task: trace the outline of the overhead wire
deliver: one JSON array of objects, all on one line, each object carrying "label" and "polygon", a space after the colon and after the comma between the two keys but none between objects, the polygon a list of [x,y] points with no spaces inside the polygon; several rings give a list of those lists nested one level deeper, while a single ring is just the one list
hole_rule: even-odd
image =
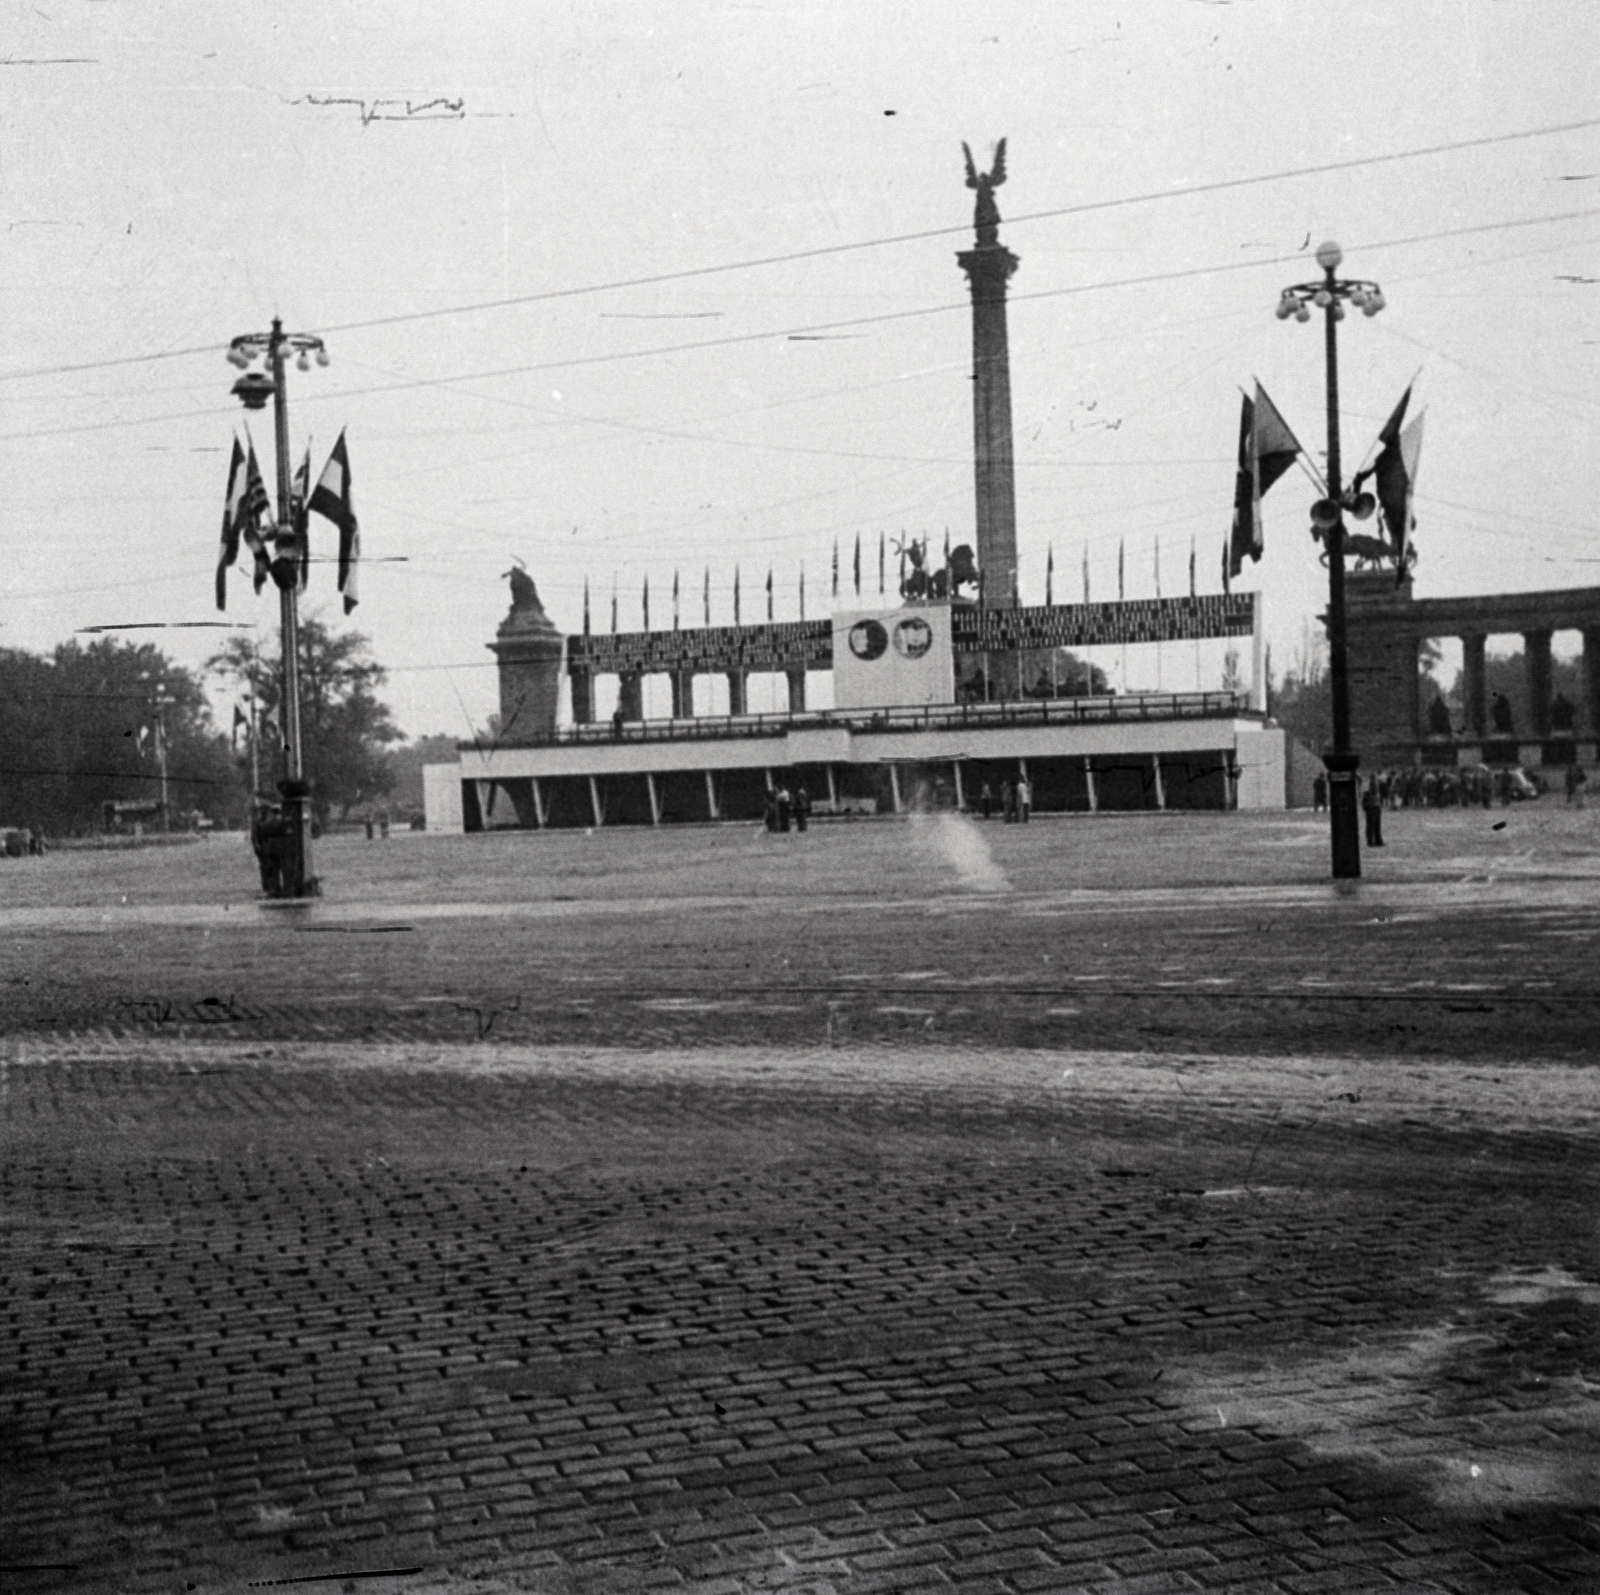
[{"label": "overhead wire", "polygon": [[[960,224],[896,234],[624,279],[327,325],[318,329],[323,335],[365,330],[509,308],[584,295],[665,284],[965,234],[971,224]],[[1600,127],[1600,116],[1389,152],[1197,184],[1162,189],[1016,214],[1006,221],[1011,226],[1175,200],[1435,156]],[[227,346],[215,343],[99,361],[0,373],[1,382],[213,353]]]}]

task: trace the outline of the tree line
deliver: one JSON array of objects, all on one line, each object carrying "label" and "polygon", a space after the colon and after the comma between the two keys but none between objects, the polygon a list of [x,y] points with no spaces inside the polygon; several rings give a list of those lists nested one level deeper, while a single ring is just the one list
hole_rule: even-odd
[{"label": "tree line", "polygon": [[[261,650],[252,638],[234,635],[197,673],[175,664],[154,645],[107,638],[62,643],[47,655],[0,648],[0,826],[38,826],[49,835],[87,834],[103,828],[106,803],[153,804],[161,793],[161,753],[165,755],[170,825],[182,827],[198,816],[220,827],[248,821],[253,769],[269,796],[282,776],[281,687],[278,650]],[[421,809],[421,762],[455,755],[453,738],[424,738],[409,746],[377,692],[386,678],[364,634],[332,631],[314,615],[301,620],[299,647],[304,757],[320,823],[389,805]],[[227,692],[226,729],[218,729],[206,691],[207,681]]]}]

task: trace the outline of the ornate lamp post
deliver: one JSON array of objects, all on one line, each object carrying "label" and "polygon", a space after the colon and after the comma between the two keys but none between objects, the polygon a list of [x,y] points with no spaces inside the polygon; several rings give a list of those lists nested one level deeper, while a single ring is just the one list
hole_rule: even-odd
[{"label": "ornate lamp post", "polygon": [[[291,493],[285,358],[293,350],[299,370],[308,371],[313,357],[323,367],[330,362],[321,338],[307,334],[285,334],[280,318],[274,318],[270,333],[241,335],[232,340],[226,358],[244,372],[232,390],[248,410],[262,410],[270,397],[274,401],[278,511],[279,516],[271,574],[279,589],[283,663],[281,717],[285,748],[285,779],[278,784],[283,799],[284,849],[281,877],[285,897],[316,896],[319,887],[311,868],[311,790],[305,780],[299,694],[297,593],[301,560]],[[266,373],[249,370],[254,361],[265,358]]]},{"label": "ornate lamp post", "polygon": [[1329,602],[1327,620],[1332,700],[1333,744],[1322,756],[1328,773],[1333,878],[1358,878],[1361,874],[1357,767],[1360,758],[1351,751],[1344,576],[1344,512],[1371,514],[1370,499],[1364,505],[1342,488],[1338,407],[1337,323],[1345,318],[1347,302],[1372,317],[1386,305],[1381,289],[1374,282],[1336,278],[1343,252],[1337,243],[1325,242],[1315,254],[1324,278],[1284,288],[1276,312],[1279,320],[1310,321],[1313,305],[1323,311],[1325,327],[1327,438],[1327,497],[1313,508],[1313,536],[1323,540],[1329,572]]}]

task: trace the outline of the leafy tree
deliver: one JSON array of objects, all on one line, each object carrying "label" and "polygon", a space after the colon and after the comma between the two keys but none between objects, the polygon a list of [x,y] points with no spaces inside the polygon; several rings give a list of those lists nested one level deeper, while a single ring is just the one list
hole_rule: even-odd
[{"label": "leafy tree", "polygon": [[50,657],[0,649],[0,824],[36,824],[54,834],[98,830],[105,801],[156,801],[160,796],[158,743],[165,745],[171,823],[178,824],[186,811],[197,811],[217,822],[238,820],[243,812],[224,739],[214,730],[201,682],[154,647],[101,638],[85,646],[75,640],[58,646]]},{"label": "leafy tree", "polygon": [[[370,639],[357,632],[334,633],[314,614],[300,619],[298,652],[304,768],[317,818],[324,821],[336,810],[343,816],[388,794],[395,775],[384,749],[403,736],[374,692],[385,680],[385,670],[370,656]],[[278,657],[263,653],[251,639],[235,636],[207,664],[207,669],[242,694],[253,695],[259,723],[280,726],[281,681]],[[271,745],[274,756],[261,760],[262,785],[281,779],[282,761],[276,739],[262,738],[263,755]]]},{"label": "leafy tree", "polygon": [[1280,683],[1274,683],[1269,663],[1268,685],[1271,714],[1290,735],[1313,751],[1319,751],[1332,743],[1331,685],[1321,644],[1308,630],[1304,634],[1294,663]]}]

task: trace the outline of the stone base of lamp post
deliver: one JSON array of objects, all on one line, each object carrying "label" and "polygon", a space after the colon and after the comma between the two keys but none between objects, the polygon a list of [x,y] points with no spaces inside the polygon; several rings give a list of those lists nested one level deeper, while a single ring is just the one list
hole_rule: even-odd
[{"label": "stone base of lamp post", "polygon": [[1328,774],[1333,879],[1358,879],[1361,874],[1361,840],[1358,766],[1359,754],[1328,751],[1323,754],[1323,762]]},{"label": "stone base of lamp post", "polygon": [[280,895],[285,898],[302,898],[320,895],[320,883],[309,871],[311,856],[312,808],[309,783],[286,780],[278,784],[282,802],[283,832],[283,852],[280,878],[282,883]]}]

